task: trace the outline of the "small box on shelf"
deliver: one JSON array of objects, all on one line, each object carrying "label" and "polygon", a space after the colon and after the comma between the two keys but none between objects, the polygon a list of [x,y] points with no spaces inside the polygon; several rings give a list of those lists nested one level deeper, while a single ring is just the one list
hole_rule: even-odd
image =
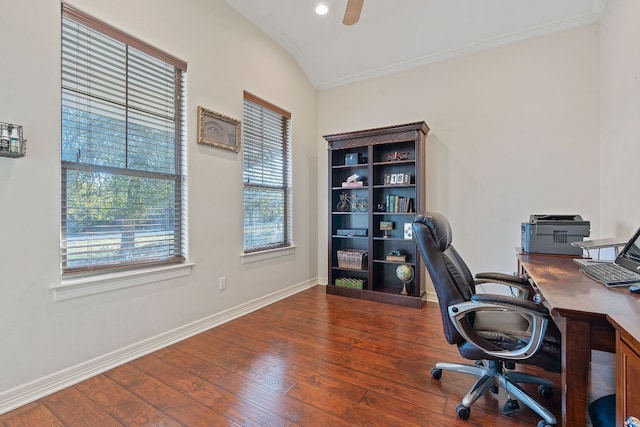
[{"label": "small box on shelf", "polygon": [[364,289],[365,286],[367,282],[365,279],[347,278],[336,278],[335,281],[335,285],[338,286],[359,289]]},{"label": "small box on shelf", "polygon": [[354,237],[366,237],[369,229],[365,229],[355,228],[353,229],[337,229],[337,236]]},{"label": "small box on shelf", "polygon": [[365,163],[365,159],[363,157],[361,153],[346,153],[344,159],[344,164],[347,165],[356,165],[360,164]]},{"label": "small box on shelf", "polygon": [[356,187],[362,187],[364,186],[364,182],[362,181],[353,181],[351,182],[342,182],[341,184],[343,188]]}]

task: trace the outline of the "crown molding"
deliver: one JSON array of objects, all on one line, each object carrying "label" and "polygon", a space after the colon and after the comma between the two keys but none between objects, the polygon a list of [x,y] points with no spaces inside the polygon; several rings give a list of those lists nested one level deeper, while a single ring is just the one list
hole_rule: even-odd
[{"label": "crown molding", "polygon": [[[593,11],[562,20],[516,32],[503,36],[484,40],[480,42],[402,62],[361,73],[330,81],[318,83],[315,88],[320,91],[399,72],[450,59],[460,57],[495,48],[513,44],[538,37],[592,24],[599,22],[601,15],[595,12],[595,6]],[[597,0],[597,7],[601,2],[606,4],[606,0]]]},{"label": "crown molding", "polygon": [[534,38],[599,22],[606,8],[607,0],[595,0],[591,11],[547,24],[536,26],[499,37],[489,39],[424,56],[355,74],[349,75],[332,80],[322,81],[317,76],[309,62],[302,53],[267,20],[262,18],[251,9],[243,7],[241,1],[235,0],[226,0],[227,3],[291,54],[316,90],[321,91],[407,70],[414,68],[503,46]]}]

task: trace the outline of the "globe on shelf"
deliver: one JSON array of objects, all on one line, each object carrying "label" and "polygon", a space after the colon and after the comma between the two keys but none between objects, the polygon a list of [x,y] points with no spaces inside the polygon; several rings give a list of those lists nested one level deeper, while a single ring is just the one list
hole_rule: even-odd
[{"label": "globe on shelf", "polygon": [[410,265],[406,264],[400,264],[396,269],[396,276],[399,280],[403,282],[403,288],[401,292],[402,295],[408,295],[407,288],[407,284],[411,282],[414,277],[414,270]]}]

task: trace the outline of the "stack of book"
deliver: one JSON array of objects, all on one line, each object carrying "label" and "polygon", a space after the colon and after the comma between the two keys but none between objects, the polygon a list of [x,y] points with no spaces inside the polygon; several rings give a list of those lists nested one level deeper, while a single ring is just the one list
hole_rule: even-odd
[{"label": "stack of book", "polygon": [[414,212],[414,203],[413,198],[394,195],[388,195],[386,198],[386,212],[397,213],[407,213]]}]

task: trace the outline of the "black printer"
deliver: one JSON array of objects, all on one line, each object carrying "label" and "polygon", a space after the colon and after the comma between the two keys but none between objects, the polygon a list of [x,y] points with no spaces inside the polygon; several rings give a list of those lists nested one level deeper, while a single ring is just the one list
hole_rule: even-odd
[{"label": "black printer", "polygon": [[521,224],[521,246],[525,252],[582,256],[583,252],[581,248],[572,246],[571,243],[577,241],[582,241],[584,237],[589,237],[590,233],[590,221],[586,221],[579,215],[545,214],[530,215],[529,221]]}]

